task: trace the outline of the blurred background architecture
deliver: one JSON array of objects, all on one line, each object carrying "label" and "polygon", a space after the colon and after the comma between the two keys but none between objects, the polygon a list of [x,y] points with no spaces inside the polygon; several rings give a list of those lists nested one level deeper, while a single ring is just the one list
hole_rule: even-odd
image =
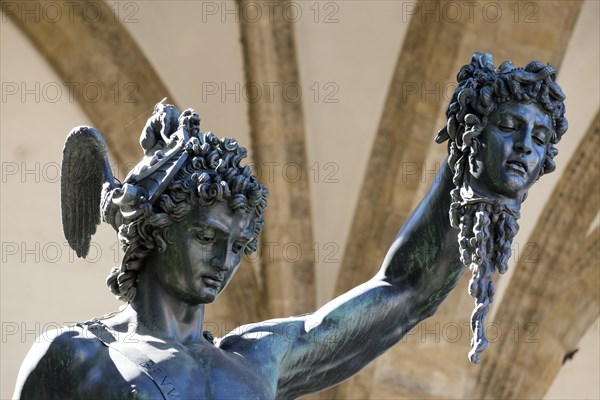
[{"label": "blurred background architecture", "polygon": [[62,234],[60,211],[60,159],[65,136],[75,125],[93,125],[107,138],[115,175],[121,179],[141,156],[138,136],[155,103],[164,98],[181,108],[192,107],[202,116],[201,130],[234,137],[249,150],[249,158],[271,193],[260,255],[247,260],[223,297],[207,308],[206,328],[219,337],[240,324],[312,311],[333,297],[373,276],[395,234],[427,190],[447,150],[432,141],[445,122],[444,112],[454,88],[456,73],[476,51],[492,52],[497,65],[507,58],[521,67],[533,59],[559,66],[558,80],[565,93],[570,128],[560,144],[556,172],[542,177],[524,204],[510,270],[498,280],[498,290],[486,330],[491,343],[478,367],[467,360],[472,299],[467,293],[468,272],[434,317],[423,322],[400,343],[348,382],[310,398],[396,399],[499,398],[600,399],[599,303],[600,101],[600,1],[462,1],[114,1],[52,1],[3,1],[0,27],[1,135],[2,188],[1,193],[1,399],[11,397],[19,366],[31,344],[49,330],[108,313],[120,306],[103,283],[111,267],[119,262],[120,250],[113,229],[101,225],[86,260],[77,259]]}]

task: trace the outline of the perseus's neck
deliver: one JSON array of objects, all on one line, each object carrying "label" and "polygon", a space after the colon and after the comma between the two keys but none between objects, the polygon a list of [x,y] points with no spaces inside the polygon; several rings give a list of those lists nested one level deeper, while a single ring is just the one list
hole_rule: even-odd
[{"label": "perseus's neck", "polygon": [[173,340],[184,343],[201,341],[204,315],[204,304],[191,305],[176,298],[168,292],[151,276],[142,272],[140,275],[137,287],[137,294],[134,300],[130,303],[129,308],[138,325],[138,333],[150,335],[168,340]]}]

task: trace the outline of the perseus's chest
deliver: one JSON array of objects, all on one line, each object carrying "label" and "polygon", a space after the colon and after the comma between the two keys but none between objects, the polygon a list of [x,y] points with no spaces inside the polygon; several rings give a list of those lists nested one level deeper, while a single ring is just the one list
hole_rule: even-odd
[{"label": "perseus's chest", "polygon": [[95,367],[90,370],[77,391],[81,397],[94,397],[124,399],[189,399],[193,398],[210,399],[264,399],[275,398],[276,377],[268,376],[263,365],[255,363],[239,354],[226,352],[216,347],[204,344],[186,346],[161,342],[134,341],[134,343],[122,344],[107,347],[99,357]]}]

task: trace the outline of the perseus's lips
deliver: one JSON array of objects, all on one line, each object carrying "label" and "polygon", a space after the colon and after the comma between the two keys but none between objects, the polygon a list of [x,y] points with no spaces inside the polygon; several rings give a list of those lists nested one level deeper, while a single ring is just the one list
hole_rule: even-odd
[{"label": "perseus's lips", "polygon": [[527,165],[524,161],[520,160],[510,160],[505,163],[511,168],[520,172],[527,173],[528,171],[528,167]]},{"label": "perseus's lips", "polygon": [[208,286],[217,287],[221,286],[223,280],[215,277],[203,276],[202,278],[203,280]]}]

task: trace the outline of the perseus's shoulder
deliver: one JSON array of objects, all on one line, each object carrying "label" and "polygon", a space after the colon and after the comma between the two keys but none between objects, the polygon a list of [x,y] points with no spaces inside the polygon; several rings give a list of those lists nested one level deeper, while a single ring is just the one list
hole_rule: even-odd
[{"label": "perseus's shoulder", "polygon": [[237,352],[246,356],[253,352],[258,352],[262,354],[283,354],[286,348],[294,343],[305,331],[305,316],[294,316],[294,317],[274,319],[240,326],[216,342],[217,346],[223,350],[228,351]]},{"label": "perseus's shoulder", "polygon": [[78,368],[90,360],[93,360],[105,347],[97,337],[89,332],[83,325],[72,325],[45,332],[39,336],[27,355],[22,367],[29,367],[32,369],[43,364],[53,362],[59,362],[63,369]]},{"label": "perseus's shoulder", "polygon": [[89,369],[101,359],[102,354],[107,354],[107,349],[97,337],[92,334],[82,325],[73,325],[45,332],[39,337],[29,351],[21,366],[18,377],[14,397],[18,398],[59,398],[74,393],[76,389],[73,383],[78,382],[88,373]]}]

